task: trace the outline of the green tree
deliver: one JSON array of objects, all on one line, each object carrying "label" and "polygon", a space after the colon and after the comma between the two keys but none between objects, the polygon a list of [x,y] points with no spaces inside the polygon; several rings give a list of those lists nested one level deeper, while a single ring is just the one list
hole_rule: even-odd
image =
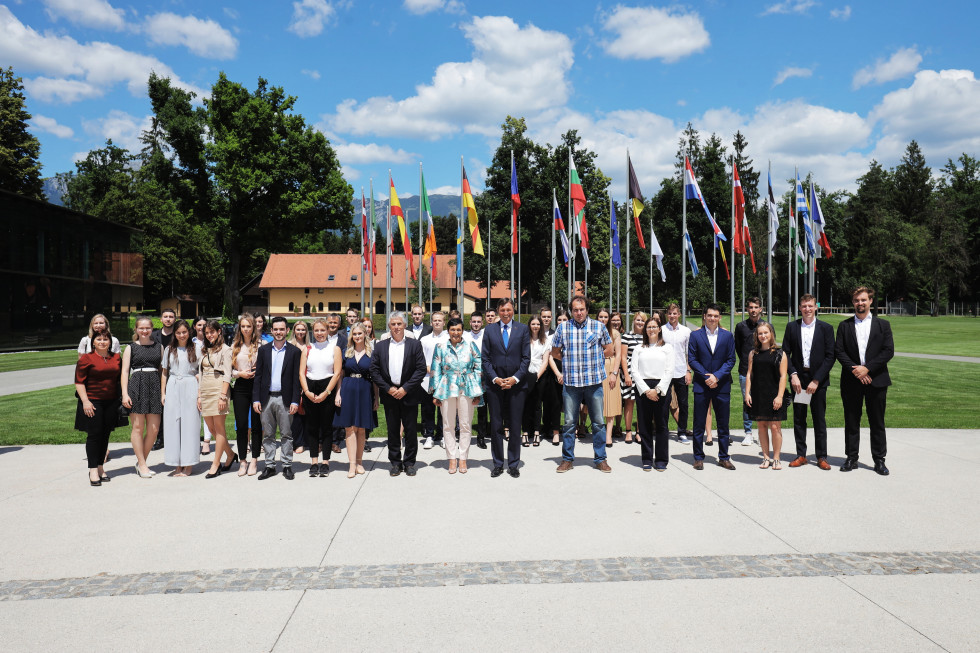
[{"label": "green tree", "polygon": [[27,111],[23,90],[22,78],[15,76],[12,66],[5,69],[0,68],[0,188],[16,193],[41,200],[45,200],[40,174],[41,166],[38,161],[40,146],[38,139],[28,131],[28,122],[32,115]]},{"label": "green tree", "polygon": [[942,178],[940,182],[940,192],[945,206],[958,212],[961,217],[961,227],[965,235],[965,247],[968,260],[967,268],[961,279],[964,288],[958,283],[953,284],[951,298],[955,300],[975,299],[980,285],[980,160],[964,153],[955,162],[950,159],[942,170]]}]

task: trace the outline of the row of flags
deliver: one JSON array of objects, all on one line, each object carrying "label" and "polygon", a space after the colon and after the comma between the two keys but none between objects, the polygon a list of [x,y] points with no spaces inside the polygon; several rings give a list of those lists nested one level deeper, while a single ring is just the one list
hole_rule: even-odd
[{"label": "row of flags", "polygon": [[[797,169],[795,207],[789,206],[790,239],[799,261],[799,272],[803,274],[807,251],[812,259],[832,256],[824,218],[813,182],[805,192]],[[463,233],[464,224],[468,228],[472,252],[484,256],[476,207],[465,169],[461,162],[461,200],[464,219],[459,222],[456,241],[457,277],[462,279]],[[588,253],[590,245],[585,210],[588,202],[570,151],[569,156],[569,194],[573,210],[572,229],[581,247],[586,269],[590,268]],[[750,231],[745,211],[745,198],[737,168],[733,161],[732,174],[734,218],[733,250],[750,258],[753,273],[757,272]],[[689,158],[685,157],[684,172],[684,198],[700,202],[713,234],[714,247],[719,249],[727,278],[730,278],[723,242],[728,240],[710,211],[701,191]],[[391,218],[395,219],[412,279],[417,281],[410,236],[393,180],[389,173],[389,221],[386,227],[388,249],[393,253]],[[362,188],[361,224],[363,245],[362,268],[376,276],[378,272],[373,201],[372,196],[370,218],[364,193]],[[420,169],[421,219],[427,230],[421,262],[429,265],[432,280],[437,278],[435,263],[437,251],[432,212],[423,176]],[[628,196],[637,238],[641,249],[647,249],[640,222],[644,199],[628,153]],[[519,253],[518,220],[521,203],[515,162],[512,157],[511,176],[511,252]],[[769,221],[769,249],[775,251],[779,221],[770,169],[767,180],[768,190],[765,200]],[[553,226],[560,238],[564,263],[568,267],[572,255],[567,230],[553,188]],[[619,227],[614,202],[610,200],[611,263],[618,269],[622,264],[619,243]],[[663,252],[651,226],[651,254],[655,259],[663,281],[667,279],[663,266]],[[684,238],[694,278],[699,272],[690,234],[685,232]],[[798,241],[798,221],[802,221],[806,252]]]}]

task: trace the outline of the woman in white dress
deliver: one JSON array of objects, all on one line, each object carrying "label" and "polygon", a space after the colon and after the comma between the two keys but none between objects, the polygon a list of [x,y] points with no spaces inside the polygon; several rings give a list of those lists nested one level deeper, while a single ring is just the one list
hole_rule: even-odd
[{"label": "woman in white dress", "polygon": [[201,451],[199,447],[201,422],[201,415],[197,408],[197,397],[199,385],[199,365],[201,346],[191,340],[190,328],[187,322],[182,319],[175,322],[173,342],[165,350],[162,364],[163,388],[161,399],[164,406],[163,420],[164,428],[164,461],[166,465],[176,467],[171,476],[184,477],[191,475],[195,464],[199,462]]}]

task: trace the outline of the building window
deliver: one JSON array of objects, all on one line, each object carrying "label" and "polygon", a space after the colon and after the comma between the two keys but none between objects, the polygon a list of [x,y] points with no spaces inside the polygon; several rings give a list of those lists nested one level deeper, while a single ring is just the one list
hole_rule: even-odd
[{"label": "building window", "polygon": [[357,281],[358,279],[357,275],[351,275],[350,280],[353,281]]},{"label": "building window", "polygon": [[341,303],[339,302],[329,302],[328,307],[329,311],[334,312],[336,312],[341,310]]},{"label": "building window", "polygon": [[320,312],[322,313],[324,309],[324,305],[323,302],[319,302],[318,307],[318,312]]},{"label": "building window", "polygon": [[318,294],[324,294],[324,288],[318,288]]},{"label": "building window", "polygon": [[304,288],[304,294],[309,294],[310,291],[309,288]]},{"label": "building window", "polygon": [[328,281],[334,281],[335,279],[335,275],[332,274],[328,276]]},{"label": "building window", "polygon": [[288,309],[289,312],[294,312],[294,302],[289,302]]}]

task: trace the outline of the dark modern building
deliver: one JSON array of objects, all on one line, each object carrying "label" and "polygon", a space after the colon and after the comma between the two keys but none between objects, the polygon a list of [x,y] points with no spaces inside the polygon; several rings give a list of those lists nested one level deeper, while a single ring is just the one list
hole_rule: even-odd
[{"label": "dark modern building", "polygon": [[[86,332],[91,315],[104,312],[112,321],[126,319],[129,313],[143,310],[143,268],[140,230],[83,214],[65,208],[0,190],[0,342],[0,351],[39,347],[74,346]],[[129,334],[118,333],[120,341],[127,341]]]}]

